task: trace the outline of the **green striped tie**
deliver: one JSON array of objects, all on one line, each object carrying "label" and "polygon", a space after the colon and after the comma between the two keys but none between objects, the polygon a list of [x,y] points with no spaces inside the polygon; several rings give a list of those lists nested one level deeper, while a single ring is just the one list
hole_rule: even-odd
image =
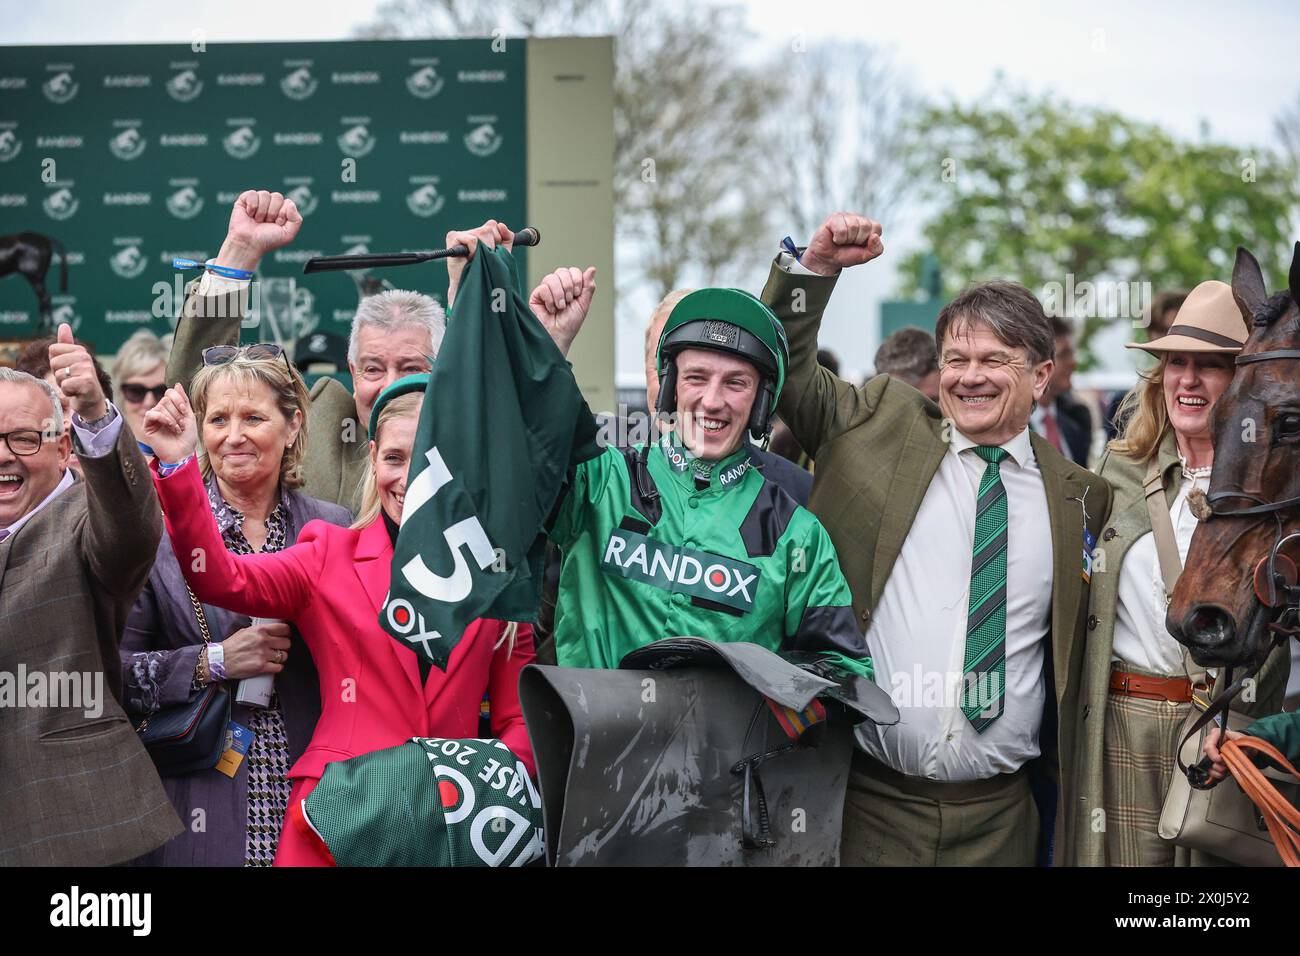
[{"label": "green striped tie", "polygon": [[971,450],[987,463],[978,491],[964,662],[962,710],[978,734],[982,733],[1004,712],[1008,510],[1006,492],[1001,480],[999,465],[1009,454],[998,446],[976,446]]}]

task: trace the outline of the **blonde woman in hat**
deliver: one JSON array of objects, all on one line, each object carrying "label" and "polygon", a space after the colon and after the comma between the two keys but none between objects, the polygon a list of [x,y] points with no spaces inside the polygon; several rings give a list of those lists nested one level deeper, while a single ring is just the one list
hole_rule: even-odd
[{"label": "blonde woman in hat", "polygon": [[[1093,555],[1082,683],[1076,691],[1066,687],[1060,707],[1073,708],[1081,729],[1075,755],[1062,755],[1066,818],[1057,831],[1057,865],[1172,866],[1192,861],[1157,833],[1160,811],[1176,765],[1179,731],[1192,706],[1193,691],[1203,697],[1207,678],[1165,629],[1166,573],[1162,572],[1152,514],[1161,525],[1160,539],[1176,543],[1177,563],[1167,574],[1177,576],[1185,559],[1197,519],[1188,506],[1188,493],[1207,489],[1214,455],[1212,417],[1235,372],[1234,358],[1249,334],[1227,283],[1206,280],[1191,291],[1167,335],[1146,343],[1130,343],[1158,359],[1121,405],[1121,416],[1131,415],[1123,434],[1111,441],[1097,472],[1113,486],[1112,508],[1099,542],[1082,542]],[[1253,706],[1266,709],[1267,698],[1278,706],[1286,683],[1286,661],[1275,655],[1259,676],[1258,702]],[[1166,548],[1166,563],[1173,564],[1172,546]]]}]

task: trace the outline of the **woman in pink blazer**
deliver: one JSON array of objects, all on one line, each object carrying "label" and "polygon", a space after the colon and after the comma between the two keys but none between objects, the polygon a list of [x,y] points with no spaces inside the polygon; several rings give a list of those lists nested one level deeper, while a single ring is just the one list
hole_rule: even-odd
[{"label": "woman in pink blazer", "polygon": [[[320,678],[322,713],[308,748],[287,774],[293,781],[289,818],[322,777],[326,764],[397,745],[415,736],[477,738],[481,703],[488,695],[492,733],[536,772],[517,694],[519,673],[534,657],[530,627],[480,619],[470,625],[450,656],[445,672],[429,666],[379,627],[378,614],[389,587],[391,563],[419,409],[426,374],[397,381],[376,401],[362,514],[348,530],[319,520],[307,523],[294,545],[276,553],[233,555],[223,546],[215,525],[194,454],[198,428],[182,386],[174,386],[146,418],[146,431],[157,458],[151,466],[173,544],[191,588],[199,600],[253,616],[282,619],[293,624],[310,650]],[[330,865],[318,842],[290,824],[283,829],[275,862],[277,866]]]}]

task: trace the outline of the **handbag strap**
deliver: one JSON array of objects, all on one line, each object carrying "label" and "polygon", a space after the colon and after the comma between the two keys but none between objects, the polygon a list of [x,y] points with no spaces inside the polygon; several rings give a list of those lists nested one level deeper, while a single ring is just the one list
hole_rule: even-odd
[{"label": "handbag strap", "polygon": [[[1182,565],[1173,524],[1165,502],[1163,477],[1157,456],[1152,456],[1143,484],[1145,499],[1164,588],[1167,606],[1181,573]],[[1191,659],[1188,649],[1184,647],[1182,652],[1185,671],[1193,685],[1206,682],[1206,672]]]},{"label": "handbag strap", "polygon": [[204,644],[211,644],[210,632],[205,613],[202,606],[187,583],[185,584],[186,591],[195,613],[196,618]]},{"label": "handbag strap", "polygon": [[1167,599],[1173,593],[1182,569],[1175,533],[1168,509],[1165,504],[1163,479],[1157,457],[1152,457],[1143,484],[1144,492],[1159,564]]},{"label": "handbag strap", "polygon": [[1220,751],[1229,770],[1242,790],[1258,809],[1282,860],[1287,867],[1300,867],[1300,811],[1287,800],[1255,764],[1247,751],[1255,751],[1266,756],[1300,783],[1300,774],[1272,744],[1259,738],[1247,736],[1224,742]]}]

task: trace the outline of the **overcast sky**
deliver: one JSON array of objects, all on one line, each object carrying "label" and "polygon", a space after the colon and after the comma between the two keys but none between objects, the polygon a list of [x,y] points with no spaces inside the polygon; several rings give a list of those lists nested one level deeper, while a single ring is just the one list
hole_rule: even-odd
[{"label": "overcast sky", "polygon": [[[748,21],[767,43],[788,43],[801,33],[809,42],[820,37],[855,38],[892,47],[899,62],[922,92],[970,100],[987,90],[997,71],[1032,90],[1050,89],[1071,101],[1110,107],[1192,138],[1207,123],[1214,137],[1244,146],[1273,143],[1272,119],[1300,95],[1300,7],[1292,0],[1223,3],[1204,0],[1136,4],[1114,0],[984,3],[865,3],[861,0],[749,0]],[[0,35],[5,43],[39,44],[188,42],[194,30],[204,30],[208,42],[345,38],[379,6],[379,0],[232,0],[174,3],[122,0],[111,5],[83,0],[0,0]],[[826,322],[826,339],[855,370],[868,364],[875,344],[868,319],[894,284],[888,259],[916,243],[917,231],[907,223],[886,223],[890,246],[885,258],[843,279]],[[620,330],[619,379],[636,381],[641,373],[639,330]]]}]

